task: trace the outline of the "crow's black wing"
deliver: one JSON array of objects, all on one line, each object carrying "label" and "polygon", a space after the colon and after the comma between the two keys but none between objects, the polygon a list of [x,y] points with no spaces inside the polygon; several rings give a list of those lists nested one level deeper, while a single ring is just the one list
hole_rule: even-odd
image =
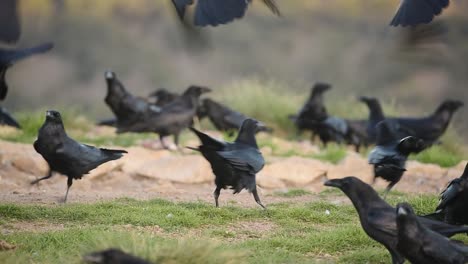
[{"label": "crow's black wing", "polygon": [[17,0],[0,0],[0,42],[12,43],[17,42],[20,36],[21,31],[20,28],[20,24],[18,16]]},{"label": "crow's black wing", "polygon": [[172,0],[172,2],[180,19],[183,20],[184,20],[185,13],[186,9],[187,6],[193,4],[193,0]]},{"label": "crow's black wing", "polygon": [[265,162],[259,150],[254,148],[248,148],[244,149],[236,149],[228,151],[218,151],[217,153],[231,164],[235,168],[239,170],[247,172],[250,174],[254,174],[260,171],[263,167]]},{"label": "crow's black wing", "polygon": [[39,53],[43,53],[48,51],[53,48],[53,43],[44,43],[31,48],[19,49],[0,49],[0,65],[8,65],[14,62],[35,54]]},{"label": "crow's black wing", "polygon": [[419,24],[425,24],[429,23],[433,20],[434,16],[438,15],[443,11],[441,10],[449,5],[449,0],[402,0],[399,7],[397,12],[389,25],[394,26],[411,26]]},{"label": "crow's black wing", "polygon": [[236,19],[241,18],[245,15],[249,2],[245,0],[199,0],[195,12],[195,19],[194,23],[198,26],[216,26],[220,24],[225,24],[230,22]]},{"label": "crow's black wing", "polygon": [[448,203],[452,202],[463,189],[462,185],[461,184],[462,179],[457,178],[457,179],[452,180],[447,187],[441,194],[439,203],[436,209],[436,211],[444,209]]}]

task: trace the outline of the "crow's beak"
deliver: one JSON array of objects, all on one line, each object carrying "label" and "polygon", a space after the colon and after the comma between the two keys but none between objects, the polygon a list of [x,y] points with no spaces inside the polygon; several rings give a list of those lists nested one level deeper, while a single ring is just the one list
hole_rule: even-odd
[{"label": "crow's beak", "polygon": [[53,115],[51,111],[46,111],[46,117],[53,117]]},{"label": "crow's beak", "polygon": [[327,180],[324,184],[325,186],[334,187],[340,188],[342,186],[342,182],[341,179],[333,179],[331,180]]},{"label": "crow's beak", "polygon": [[202,94],[211,92],[212,90],[210,88],[206,87],[200,87],[200,90]]},{"label": "crow's beak", "polygon": [[397,215],[407,215],[408,213],[406,209],[402,207],[398,207],[397,210]]},{"label": "crow's beak", "polygon": [[362,102],[364,102],[365,103],[369,101],[369,98],[365,96],[361,96],[360,98],[359,96],[359,101]]},{"label": "crow's beak", "polygon": [[108,80],[110,80],[115,78],[115,76],[114,72],[110,71],[111,70],[106,70],[105,73],[105,78]]}]

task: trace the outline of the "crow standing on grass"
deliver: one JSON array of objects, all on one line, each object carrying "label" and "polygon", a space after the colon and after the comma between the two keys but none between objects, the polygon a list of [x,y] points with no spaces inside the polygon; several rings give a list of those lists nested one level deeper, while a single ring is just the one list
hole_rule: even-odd
[{"label": "crow standing on grass", "polygon": [[450,182],[446,188],[441,194],[439,203],[434,214],[428,215],[428,217],[434,217],[438,219],[441,219],[446,222],[452,224],[468,224],[468,212],[467,208],[468,202],[468,162],[463,173],[460,177],[455,179]]},{"label": "crow standing on grass", "polygon": [[[194,22],[195,26],[216,26],[229,23],[236,19],[240,19],[244,16],[247,9],[252,0],[197,0],[195,9]],[[183,21],[184,19],[187,7],[194,4],[195,0],[171,0],[174,6],[180,19]],[[264,4],[276,15],[280,16],[280,12],[274,0],[263,0]]]},{"label": "crow standing on grass", "polygon": [[[355,177],[344,177],[346,178],[329,180],[324,185],[338,188],[346,194],[353,204],[359,216],[360,222],[363,229],[368,236],[385,246],[391,255],[393,264],[400,264],[404,262],[404,258],[397,248],[398,236],[398,232],[396,220],[397,216],[396,210],[382,199],[372,187]],[[433,231],[445,236],[450,237],[459,233],[468,233],[468,227],[462,226],[456,226],[418,216],[420,223]]]},{"label": "crow standing on grass", "polygon": [[437,107],[434,113],[426,117],[418,118],[390,118],[390,120],[395,121],[398,125],[399,133],[406,136],[413,136],[424,140],[426,147],[428,147],[434,144],[438,143],[439,138],[445,133],[455,112],[465,104],[463,102],[456,100],[446,100]]},{"label": "crow standing on grass", "polygon": [[[207,116],[217,129],[221,131],[226,131],[230,132],[239,130],[244,120],[248,118],[248,117],[241,113],[233,110],[228,107],[208,98],[207,98],[202,101],[202,103],[197,114],[200,119],[201,119]],[[272,129],[261,124],[259,128],[258,132],[272,132]]]},{"label": "crow standing on grass", "polygon": [[83,256],[83,261],[87,263],[94,264],[150,264],[150,262],[134,256],[124,252],[122,250],[113,248],[91,253]]},{"label": "crow standing on grass", "polygon": [[126,151],[122,150],[102,149],[80,143],[67,136],[59,111],[50,110],[46,112],[46,119],[39,131],[37,140],[34,143],[34,147],[37,152],[42,155],[49,165],[49,173],[44,177],[36,180],[30,183],[35,184],[43,180],[51,178],[53,172],[58,172],[68,177],[67,186],[67,190],[64,199],[66,203],[69,190],[73,182],[73,179],[80,179],[86,174],[103,163],[121,158]]},{"label": "crow standing on grass", "polygon": [[178,146],[180,133],[185,129],[189,127],[193,124],[193,120],[197,113],[199,105],[199,99],[202,94],[212,91],[210,88],[192,85],[179,97],[172,102],[162,107],[160,111],[156,113],[147,111],[145,115],[136,122],[128,126],[122,127],[118,127],[117,133],[130,132],[150,132],[157,133],[164,148],[168,148],[164,143],[163,138],[170,135],[174,135],[174,142],[176,146]]},{"label": "crow standing on grass", "polygon": [[450,1],[448,0],[401,0],[401,2],[397,12],[394,17],[390,23],[391,26],[414,26],[420,24],[427,24],[431,22],[435,16],[441,14],[442,10],[448,6]]},{"label": "crow standing on grass", "polygon": [[399,140],[395,131],[395,127],[390,120],[384,120],[377,124],[377,140],[376,145],[369,155],[368,162],[374,166],[374,183],[377,177],[381,177],[385,180],[390,182],[385,191],[384,198],[392,187],[399,182],[406,169],[405,168],[407,158],[412,153],[416,153],[425,147],[422,140],[415,137],[409,136]]},{"label": "crow standing on grass", "polygon": [[156,112],[160,111],[160,107],[153,106],[144,99],[133,95],[129,93],[123,84],[117,77],[115,73],[111,71],[105,71],[105,78],[107,85],[107,93],[105,99],[106,103],[115,115],[116,119],[111,119],[100,121],[98,125],[106,125],[117,126],[118,128],[130,126],[144,116],[148,112]]},{"label": "crow standing on grass", "polygon": [[214,192],[216,207],[219,207],[218,199],[220,195],[221,189],[225,189],[229,187],[234,190],[234,194],[238,193],[245,189],[252,193],[255,200],[262,208],[266,208],[261,202],[256,189],[256,175],[264,166],[265,162],[263,157],[258,148],[255,137],[255,133],[259,128],[259,122],[252,119],[246,119],[243,123],[240,129],[237,137],[235,141],[231,143],[217,140],[193,128],[190,129],[198,136],[202,144],[197,148],[189,148],[201,152],[211,165],[215,178],[216,188]]},{"label": "crow standing on grass", "polygon": [[463,242],[451,240],[431,230],[422,224],[420,220],[414,213],[410,205],[403,203],[397,205],[396,213],[398,218],[396,220],[398,232],[398,239],[397,248],[402,255],[414,264],[425,264],[429,263],[448,264],[462,264],[468,262],[468,247],[462,243]]}]

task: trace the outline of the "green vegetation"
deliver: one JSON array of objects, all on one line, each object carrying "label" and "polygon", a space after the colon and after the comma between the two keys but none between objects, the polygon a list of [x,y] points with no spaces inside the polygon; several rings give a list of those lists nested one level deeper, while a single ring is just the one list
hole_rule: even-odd
[{"label": "green vegetation", "polygon": [[[385,249],[367,237],[361,228],[354,208],[348,203],[338,205],[331,200],[341,193],[327,190],[319,196],[322,200],[314,202],[292,204],[288,202],[269,204],[266,211],[255,208],[242,208],[235,206],[229,206],[218,208],[204,202],[188,203],[175,203],[162,200],[138,201],[131,199],[120,199],[109,202],[101,202],[93,204],[37,205],[0,204],[0,214],[3,220],[0,224],[3,230],[10,230],[0,235],[0,239],[17,246],[15,250],[0,252],[0,258],[6,263],[79,263],[80,256],[89,252],[110,247],[116,247],[158,263],[314,263],[322,261],[344,263],[388,263],[390,258]],[[438,201],[436,196],[421,195],[413,196],[391,193],[388,199],[392,205],[402,201],[409,201],[418,213],[426,213],[432,211]],[[292,190],[286,197],[306,194],[303,190]],[[463,236],[457,239],[467,240]]]},{"label": "green vegetation", "polygon": [[311,194],[312,193],[306,190],[300,189],[291,189],[284,192],[276,192],[275,195],[282,197],[287,197],[289,198],[293,197],[297,197]]}]

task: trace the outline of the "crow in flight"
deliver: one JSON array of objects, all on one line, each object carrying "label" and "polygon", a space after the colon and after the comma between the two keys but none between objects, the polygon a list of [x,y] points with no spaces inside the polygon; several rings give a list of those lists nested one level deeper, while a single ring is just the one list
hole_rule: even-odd
[{"label": "crow in flight", "polygon": [[[252,0],[197,0],[195,9],[194,24],[197,26],[216,26],[229,23],[236,19],[240,19],[244,16],[247,9]],[[185,16],[187,6],[194,4],[194,0],[171,0],[174,6],[180,19],[183,21]],[[280,12],[274,0],[262,0],[274,14],[280,16]]]},{"label": "crow in flight", "polygon": [[117,150],[98,148],[80,143],[74,140],[67,135],[59,111],[50,110],[46,112],[46,119],[39,131],[37,140],[34,143],[34,147],[37,152],[42,155],[49,165],[49,173],[44,177],[36,180],[30,183],[35,184],[43,180],[51,178],[54,171],[68,177],[67,186],[67,190],[64,199],[66,203],[69,190],[72,185],[74,179],[81,179],[86,174],[103,163],[121,158],[126,151],[122,150]]},{"label": "crow in flight", "polygon": [[252,193],[256,202],[263,208],[266,208],[261,202],[257,192],[256,183],[256,174],[264,167],[265,161],[259,149],[255,138],[255,134],[259,128],[259,122],[252,119],[245,119],[234,142],[226,142],[217,140],[193,128],[190,129],[195,133],[202,143],[198,148],[189,148],[200,152],[211,165],[215,178],[216,188],[214,192],[215,203],[217,208],[219,206],[218,199],[220,195],[221,189],[225,189],[229,187],[234,190],[234,194],[238,193],[245,189]]},{"label": "crow in flight", "polygon": [[390,23],[391,26],[414,26],[420,24],[427,24],[431,22],[435,16],[441,14],[442,10],[448,6],[450,2],[449,0],[401,0],[401,2],[397,12],[394,17]]}]

